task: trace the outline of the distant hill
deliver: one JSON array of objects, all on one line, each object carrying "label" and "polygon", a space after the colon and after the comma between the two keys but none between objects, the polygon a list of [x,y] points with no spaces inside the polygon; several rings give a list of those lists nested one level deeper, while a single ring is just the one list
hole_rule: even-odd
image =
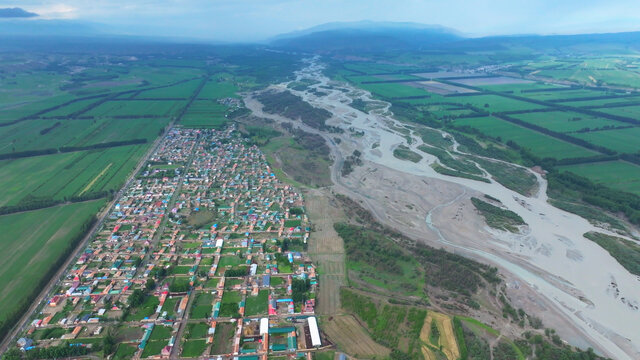
[{"label": "distant hill", "polygon": [[281,35],[273,38],[269,43],[273,46],[298,51],[320,53],[351,52],[359,52],[405,50],[420,50],[438,44],[448,43],[464,39],[456,31],[440,26],[406,23],[375,22],[365,21],[364,22],[342,23],[331,23],[322,25],[305,30]]},{"label": "distant hill", "polygon": [[16,7],[12,8],[0,8],[0,18],[25,18],[36,17],[39,15],[38,14],[24,10],[24,9]]},{"label": "distant hill", "polygon": [[474,38],[465,37],[455,30],[436,25],[427,25],[411,23],[374,22],[366,21],[350,23],[330,23],[299,31],[276,36],[270,42],[271,46],[288,50],[322,54],[333,54],[354,55],[368,53],[381,53],[391,51],[429,50],[444,51],[497,51],[512,48],[528,49],[532,51],[552,51],[565,52],[569,51],[586,52],[640,50],[640,32],[564,35],[525,35],[493,36]]}]

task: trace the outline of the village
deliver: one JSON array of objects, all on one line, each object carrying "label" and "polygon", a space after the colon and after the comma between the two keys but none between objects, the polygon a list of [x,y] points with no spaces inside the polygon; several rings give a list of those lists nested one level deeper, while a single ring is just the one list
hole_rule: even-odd
[{"label": "village", "polygon": [[37,348],[63,346],[85,347],[89,353],[117,338],[113,358],[221,358],[265,359],[275,356],[312,358],[313,351],[331,345],[320,331],[315,314],[315,300],[318,289],[317,270],[306,253],[310,227],[301,194],[275,176],[261,151],[247,143],[234,128],[223,130],[171,128],[138,175],[114,205],[99,231],[59,282],[55,290],[17,342],[17,346],[27,352]]}]

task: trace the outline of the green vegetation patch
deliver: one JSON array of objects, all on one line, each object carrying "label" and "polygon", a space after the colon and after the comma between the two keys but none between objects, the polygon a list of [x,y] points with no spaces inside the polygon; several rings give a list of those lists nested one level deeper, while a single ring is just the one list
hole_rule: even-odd
[{"label": "green vegetation patch", "polygon": [[334,227],[339,236],[344,240],[345,250],[347,254],[347,266],[349,270],[349,275],[358,278],[367,283],[376,287],[386,289],[390,291],[421,296],[424,285],[424,277],[418,263],[398,245],[379,232],[342,223],[336,223]]},{"label": "green vegetation patch", "polygon": [[526,225],[523,219],[519,215],[512,211],[495,206],[472,196],[471,201],[476,208],[485,219],[489,226],[498,229],[513,232],[518,232],[517,226]]},{"label": "green vegetation patch", "polygon": [[12,316],[26,309],[44,283],[58,268],[92,223],[93,216],[104,204],[103,200],[92,201],[59,206],[26,212],[0,216],[0,227],[3,231],[3,250],[0,254],[0,261],[3,265],[0,269],[0,286],[3,290],[0,294],[0,319],[6,320],[5,324],[10,324]]},{"label": "green vegetation patch", "polygon": [[205,340],[186,340],[182,345],[182,351],[181,356],[190,358],[195,357],[199,357],[203,353],[207,346]]},{"label": "green vegetation patch", "polygon": [[451,169],[469,174],[476,175],[483,175],[483,172],[473,163],[464,159],[460,158],[455,158],[448,152],[444,150],[437,148],[429,146],[423,144],[418,147],[418,149],[426,153],[433,155],[437,157],[441,164]]},{"label": "green vegetation patch", "polygon": [[247,295],[246,301],[245,314],[247,316],[251,316],[255,315],[266,314],[268,309],[268,302],[269,290],[260,290],[257,296]]},{"label": "green vegetation patch", "polygon": [[[374,301],[371,297],[354,292],[345,288],[341,288],[340,292],[340,296],[342,307],[347,311],[356,315],[365,323],[373,338],[377,342],[382,345],[396,350],[408,354],[420,355],[421,349],[420,332],[423,326],[427,314],[426,310],[410,307],[393,305],[382,302]],[[408,342],[400,341],[408,338]]]},{"label": "green vegetation patch", "polygon": [[186,339],[202,339],[207,337],[208,333],[209,326],[208,323],[201,322],[199,323],[189,323],[187,326],[187,331],[185,335]]},{"label": "green vegetation patch", "polygon": [[213,304],[214,296],[209,293],[201,292],[197,293],[190,310],[190,317],[194,319],[202,319],[206,318],[211,315]]},{"label": "green vegetation patch", "polygon": [[490,173],[493,179],[507,188],[517,192],[525,196],[531,196],[537,191],[538,187],[537,179],[535,175],[523,168],[505,163],[487,160],[479,157],[473,157],[473,160],[479,164],[483,169]]},{"label": "green vegetation patch", "polygon": [[596,183],[605,185],[615,189],[640,195],[640,166],[628,162],[620,161],[609,161],[605,162],[595,162],[562,166],[557,167],[561,171],[565,170],[587,178]]},{"label": "green vegetation patch", "polygon": [[640,245],[639,245],[632,241],[625,239],[596,232],[589,232],[584,234],[585,237],[595,242],[603,248],[625,268],[631,273],[640,276]]},{"label": "green vegetation patch", "polygon": [[436,163],[432,163],[430,166],[437,172],[444,175],[458,177],[465,178],[473,180],[485,182],[489,183],[491,181],[483,177],[468,174],[457,170],[453,170],[442,166]]},{"label": "green vegetation patch", "polygon": [[558,159],[584,157],[596,155],[596,153],[590,150],[537,132],[494,117],[474,117],[457,119],[452,123],[456,126],[468,126],[493,137],[505,142],[512,141],[516,143],[520,146],[528,149],[540,158],[554,158]]},{"label": "green vegetation patch", "polygon": [[394,149],[393,154],[398,159],[411,161],[415,163],[419,162],[422,158],[423,157],[419,154],[411,150],[407,146],[403,145],[400,145]]}]

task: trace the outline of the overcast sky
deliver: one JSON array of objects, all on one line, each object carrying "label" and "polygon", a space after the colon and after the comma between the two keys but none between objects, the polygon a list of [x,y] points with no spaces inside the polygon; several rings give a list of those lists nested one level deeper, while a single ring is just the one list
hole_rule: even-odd
[{"label": "overcast sky", "polygon": [[142,35],[177,36],[226,41],[252,41],[264,39],[281,33],[299,30],[327,22],[364,20],[416,22],[427,24],[437,24],[456,29],[469,36],[534,33],[542,34],[563,33],[607,32],[640,30],[640,0],[67,0],[63,1],[47,0],[0,0],[0,7],[19,7],[39,14],[41,18],[56,19],[69,19],[106,24],[113,31],[121,34]]}]

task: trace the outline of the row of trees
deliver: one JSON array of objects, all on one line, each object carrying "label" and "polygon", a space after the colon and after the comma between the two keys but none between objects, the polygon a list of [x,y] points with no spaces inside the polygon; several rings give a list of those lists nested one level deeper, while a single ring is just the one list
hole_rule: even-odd
[{"label": "row of trees", "polygon": [[113,195],[113,190],[100,191],[92,192],[81,195],[66,197],[57,200],[49,197],[44,198],[28,197],[26,198],[17,205],[5,206],[0,207],[0,215],[4,215],[18,212],[35,210],[62,204],[69,202],[73,203],[93,200],[103,198],[111,198]]}]

